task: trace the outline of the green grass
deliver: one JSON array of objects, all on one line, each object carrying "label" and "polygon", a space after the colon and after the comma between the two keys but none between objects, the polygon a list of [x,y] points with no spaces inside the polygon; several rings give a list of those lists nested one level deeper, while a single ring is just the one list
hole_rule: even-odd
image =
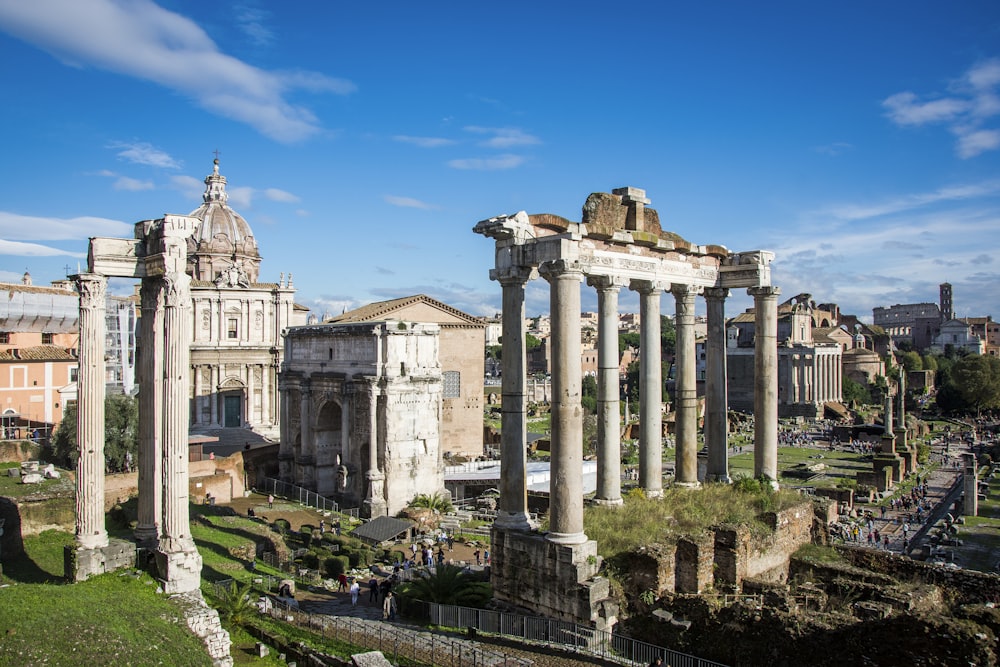
[{"label": "green grass", "polygon": [[732,486],[723,484],[706,484],[697,493],[687,489],[668,488],[661,499],[647,499],[636,493],[627,494],[624,507],[587,506],[584,521],[586,535],[597,541],[599,553],[606,558],[635,549],[644,544],[673,542],[682,535],[697,535],[714,525],[723,523],[747,525],[754,532],[762,532],[768,529],[757,517],[763,512],[779,510],[802,502],[802,497],[797,492],[784,490],[774,493],[752,494],[741,492]]},{"label": "green grass", "polygon": [[17,468],[21,464],[17,462],[5,462],[0,464],[0,496],[16,498],[39,494],[51,495],[56,494],[71,494],[75,492],[75,484],[64,469],[59,471],[63,475],[58,479],[44,479],[40,484],[22,484],[19,477],[10,477],[7,471],[11,468]]},{"label": "green grass", "polygon": [[211,665],[202,642],[188,630],[179,610],[156,591],[156,583],[147,576],[111,573],[75,585],[39,584],[16,585],[0,590],[0,665],[64,665],[68,666],[127,665]]}]

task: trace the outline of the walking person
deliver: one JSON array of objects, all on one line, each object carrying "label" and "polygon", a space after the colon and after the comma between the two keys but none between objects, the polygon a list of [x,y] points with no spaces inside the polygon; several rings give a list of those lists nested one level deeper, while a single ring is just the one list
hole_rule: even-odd
[{"label": "walking person", "polygon": [[269,509],[273,509],[274,496],[269,494],[268,497],[268,505]]},{"label": "walking person", "polygon": [[377,579],[373,576],[369,581],[368,585],[369,587],[369,603],[377,603],[379,598],[379,587]]},{"label": "walking person", "polygon": [[395,598],[390,590],[386,595],[383,604],[383,619],[391,621],[395,619],[397,606]]},{"label": "walking person", "polygon": [[351,600],[352,606],[357,606],[358,599],[360,591],[360,586],[357,580],[354,580],[350,586],[350,590]]}]

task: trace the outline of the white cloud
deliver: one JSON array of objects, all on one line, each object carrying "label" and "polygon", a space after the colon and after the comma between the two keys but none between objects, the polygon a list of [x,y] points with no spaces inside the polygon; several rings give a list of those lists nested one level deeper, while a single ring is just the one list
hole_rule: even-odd
[{"label": "white cloud", "polygon": [[28,216],[0,210],[0,236],[7,239],[40,241],[85,240],[94,236],[117,237],[131,237],[134,232],[134,226],[123,222],[102,218],[85,216],[67,219],[47,217]]},{"label": "white cloud", "polygon": [[469,132],[477,134],[488,134],[494,135],[480,144],[484,146],[494,148],[509,148],[514,146],[531,145],[541,144],[541,140],[532,135],[528,134],[517,128],[492,128],[476,126],[468,126],[463,129]]},{"label": "white cloud", "polygon": [[255,190],[250,187],[235,187],[233,188],[227,188],[228,202],[231,207],[238,209],[247,209],[252,207],[252,200]]},{"label": "white cloud", "polygon": [[423,148],[434,148],[456,144],[454,140],[438,137],[419,137],[403,135],[395,135],[392,140],[399,142],[411,144]]},{"label": "white cloud", "polygon": [[173,188],[181,192],[186,199],[200,200],[205,189],[204,182],[190,176],[178,175],[171,177],[170,181]]},{"label": "white cloud", "polygon": [[273,33],[265,24],[271,13],[256,7],[238,6],[234,8],[234,19],[236,24],[240,29],[254,44],[263,46],[271,43],[274,37]]},{"label": "white cloud", "polygon": [[272,201],[286,203],[296,203],[300,201],[299,197],[286,191],[274,188],[268,188],[264,190],[264,196],[268,199]]},{"label": "white cloud", "polygon": [[816,152],[834,157],[838,156],[854,149],[852,144],[845,142],[834,142],[830,144],[814,147]]},{"label": "white cloud", "polygon": [[942,202],[953,202],[997,195],[1000,191],[1000,181],[985,181],[980,183],[964,185],[949,186],[925,193],[916,193],[902,196],[879,203],[838,205],[812,214],[821,217],[829,217],[843,221],[856,221],[885,216],[934,204]]},{"label": "white cloud", "polygon": [[424,210],[434,210],[438,208],[433,205],[413,198],[389,195],[386,195],[382,197],[384,201],[394,206],[409,208],[414,208]]},{"label": "white cloud", "polygon": [[525,162],[524,157],[511,154],[506,154],[490,158],[471,158],[450,160],[447,164],[454,169],[465,170],[500,170],[516,168]]},{"label": "white cloud", "polygon": [[158,149],[147,143],[139,142],[115,142],[108,147],[118,151],[117,156],[132,163],[163,168],[175,169],[180,168],[181,164],[164,151]]},{"label": "white cloud", "polygon": [[282,142],[295,142],[319,133],[322,127],[313,112],[288,100],[289,95],[298,90],[347,94],[357,89],[352,82],[312,72],[263,70],[223,53],[201,27],[189,18],[162,8],[150,0],[123,2],[112,0],[34,0],[28,3],[17,0],[0,0],[0,29],[49,52],[66,64],[77,67],[91,66],[155,83],[194,99],[201,107],[215,114],[247,124],[266,136]]},{"label": "white cloud", "polygon": [[114,189],[128,191],[139,191],[150,190],[154,188],[154,184],[150,181],[145,181],[127,177],[119,177],[113,185]]},{"label": "white cloud", "polygon": [[0,238],[0,255],[7,255],[31,257],[66,256],[85,258],[88,254],[84,252],[73,252],[34,243],[29,243],[10,241]]},{"label": "white cloud", "polygon": [[956,152],[961,159],[969,159],[982,153],[1000,148],[1000,130],[982,127],[986,122],[1000,114],[1000,97],[997,90],[1000,85],[1000,59],[992,58],[976,64],[949,85],[950,97],[927,96],[931,99],[923,101],[911,90],[897,93],[885,99],[882,103],[890,120],[902,126],[917,126],[935,123],[946,123],[950,131],[957,137]]}]

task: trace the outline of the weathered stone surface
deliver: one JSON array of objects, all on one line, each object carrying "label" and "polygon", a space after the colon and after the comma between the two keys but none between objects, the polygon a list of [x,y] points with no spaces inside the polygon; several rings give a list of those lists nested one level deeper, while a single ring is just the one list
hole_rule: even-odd
[{"label": "weathered stone surface", "polygon": [[38,473],[29,473],[21,476],[21,484],[39,484],[43,482],[44,478],[42,474]]},{"label": "weathered stone surface", "polygon": [[351,664],[355,667],[392,667],[392,663],[383,655],[381,651],[366,652],[368,653],[354,654],[351,657]]}]

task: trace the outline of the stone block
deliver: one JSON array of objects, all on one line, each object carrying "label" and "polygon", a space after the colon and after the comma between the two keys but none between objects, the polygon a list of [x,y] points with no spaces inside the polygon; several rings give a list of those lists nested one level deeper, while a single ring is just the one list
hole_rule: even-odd
[{"label": "stone block", "polygon": [[25,474],[21,478],[21,484],[39,484],[43,482],[44,478],[42,474],[35,472]]}]

